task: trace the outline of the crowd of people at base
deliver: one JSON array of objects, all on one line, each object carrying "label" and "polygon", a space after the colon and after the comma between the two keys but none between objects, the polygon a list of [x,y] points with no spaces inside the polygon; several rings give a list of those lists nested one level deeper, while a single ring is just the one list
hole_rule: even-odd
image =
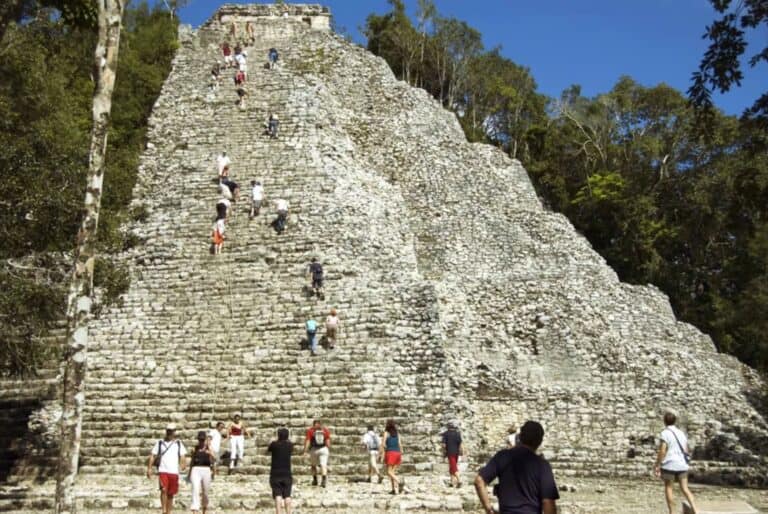
[{"label": "crowd of people at base", "polygon": [[[556,514],[559,494],[552,469],[548,461],[537,453],[544,439],[544,428],[537,421],[526,421],[519,429],[512,427],[504,449],[496,453],[476,474],[474,485],[483,510],[486,514]],[[147,477],[152,479],[153,471],[157,472],[163,514],[171,514],[174,499],[179,489],[179,477],[183,472],[191,486],[191,509],[194,514],[207,513],[212,483],[222,459],[221,447],[224,437],[230,440],[229,465],[230,470],[244,462],[245,437],[253,437],[253,430],[247,428],[239,413],[235,413],[228,427],[219,421],[214,429],[198,432],[196,443],[189,454],[184,444],[176,436],[176,426],[172,424],[166,427],[164,439],[157,441],[152,448],[147,465]],[[665,427],[660,434],[660,443],[654,468],[655,475],[663,480],[669,514],[674,513],[673,483],[678,482],[693,512],[697,512],[693,496],[687,486],[690,452],[686,435],[676,425],[676,416],[668,412],[663,416]],[[403,453],[403,439],[394,420],[388,420],[380,435],[371,424],[361,439],[362,449],[367,453],[368,481],[382,483],[385,477],[380,470],[379,464],[385,465],[392,495],[405,493],[405,482],[398,473]],[[295,452],[288,428],[281,427],[276,430],[276,438],[264,448],[271,457],[269,481],[277,514],[292,512],[291,497],[294,482],[291,459]],[[304,434],[302,456],[309,456],[313,486],[327,487],[332,433],[320,420],[315,420]],[[465,454],[463,439],[456,424],[451,422],[441,436],[442,455],[448,461],[449,487],[461,487],[459,461]],[[487,486],[495,481],[492,494],[498,498],[498,510],[493,508]]]}]

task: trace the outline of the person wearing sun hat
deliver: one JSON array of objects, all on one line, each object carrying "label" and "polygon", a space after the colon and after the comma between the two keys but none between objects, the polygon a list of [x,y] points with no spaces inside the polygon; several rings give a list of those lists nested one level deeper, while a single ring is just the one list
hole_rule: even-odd
[{"label": "person wearing sun hat", "polygon": [[157,467],[161,502],[162,514],[171,514],[174,497],[178,493],[180,472],[185,470],[184,456],[188,453],[182,442],[176,438],[176,425],[171,423],[166,426],[165,438],[157,441],[153,447],[147,463],[147,477],[151,479],[153,467]]}]

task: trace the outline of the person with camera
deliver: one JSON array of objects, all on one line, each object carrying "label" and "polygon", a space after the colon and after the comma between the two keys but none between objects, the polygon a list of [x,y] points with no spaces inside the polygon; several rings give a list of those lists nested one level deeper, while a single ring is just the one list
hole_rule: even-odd
[{"label": "person with camera", "polygon": [[494,514],[487,490],[487,485],[497,478],[499,482],[494,488],[494,494],[499,499],[499,514],[556,514],[556,501],[559,495],[550,463],[535,453],[543,441],[544,429],[537,421],[527,421],[520,429],[519,443],[516,447],[501,450],[479,471],[474,483],[479,498],[486,514]]},{"label": "person with camera", "polygon": [[674,482],[678,482],[682,492],[688,501],[693,512],[697,512],[693,496],[688,487],[688,475],[690,456],[690,452],[687,437],[680,429],[675,426],[676,420],[675,414],[671,412],[666,412],[663,419],[665,426],[660,435],[660,444],[654,469],[654,473],[657,477],[661,477],[664,483],[665,496],[670,514],[674,512],[674,499],[673,486]]},{"label": "person with camera", "polygon": [[156,442],[149,457],[147,467],[147,477],[151,479],[153,467],[157,469],[160,491],[162,514],[172,514],[173,500],[179,489],[179,472],[185,470],[184,456],[188,453],[182,442],[176,438],[176,427],[173,423],[166,426],[165,438]]}]

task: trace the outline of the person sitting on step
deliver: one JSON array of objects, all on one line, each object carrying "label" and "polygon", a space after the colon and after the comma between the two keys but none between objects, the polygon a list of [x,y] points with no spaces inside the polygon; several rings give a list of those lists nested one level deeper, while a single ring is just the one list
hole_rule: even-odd
[{"label": "person sitting on step", "polygon": [[316,257],[312,257],[311,262],[308,267],[308,274],[311,278],[311,288],[314,294],[322,299],[323,295],[323,266],[318,262]]}]

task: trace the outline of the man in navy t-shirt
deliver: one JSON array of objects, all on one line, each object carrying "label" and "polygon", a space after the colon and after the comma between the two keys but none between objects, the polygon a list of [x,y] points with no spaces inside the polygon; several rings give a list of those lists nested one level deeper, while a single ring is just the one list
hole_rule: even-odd
[{"label": "man in navy t-shirt", "polygon": [[486,488],[489,483],[498,478],[499,482],[498,486],[499,514],[556,514],[555,502],[559,496],[550,464],[546,460],[535,453],[543,441],[544,429],[537,421],[527,421],[521,428],[518,446],[498,452],[479,472],[475,480],[475,485],[478,496],[486,513],[490,514],[494,513]]}]

